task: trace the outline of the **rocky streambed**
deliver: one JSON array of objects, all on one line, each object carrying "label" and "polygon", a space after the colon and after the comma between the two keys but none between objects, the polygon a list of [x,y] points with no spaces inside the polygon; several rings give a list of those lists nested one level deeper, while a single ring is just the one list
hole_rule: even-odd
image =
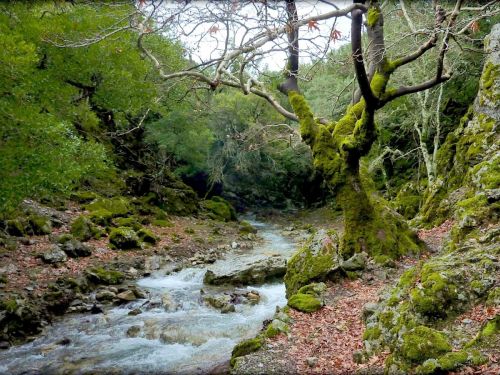
[{"label": "rocky streambed", "polygon": [[254,336],[261,329],[263,321],[273,316],[277,307],[286,305],[285,288],[279,277],[284,274],[286,261],[295,251],[295,243],[281,234],[281,227],[255,222],[251,223],[258,228],[262,242],[252,249],[243,249],[236,247],[223,258],[210,265],[199,265],[174,272],[162,267],[148,277],[137,280],[136,284],[140,292],[129,302],[107,309],[101,314],[75,314],[67,315],[46,329],[42,336],[29,343],[0,352],[0,374],[52,373],[117,373],[121,374],[144,373],[204,373],[221,370],[227,365],[233,347],[240,341]]}]

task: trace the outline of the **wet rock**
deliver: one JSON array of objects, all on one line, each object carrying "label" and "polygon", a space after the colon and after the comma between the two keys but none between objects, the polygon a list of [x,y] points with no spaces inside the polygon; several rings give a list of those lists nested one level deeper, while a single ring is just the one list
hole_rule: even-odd
[{"label": "wet rock", "polygon": [[142,313],[142,310],[138,308],[136,308],[134,309],[130,311],[129,311],[128,315],[130,316],[134,316],[138,315]]},{"label": "wet rock", "polygon": [[231,303],[231,295],[227,295],[223,294],[225,295],[219,295],[215,296],[211,295],[205,296],[203,297],[203,301],[210,306],[211,306],[219,310],[223,313],[235,312],[235,307],[233,303]]},{"label": "wet rock", "polygon": [[66,254],[60,247],[56,245],[51,249],[47,252],[43,253],[41,257],[43,261],[44,262],[48,264],[54,264],[66,262],[68,258]]},{"label": "wet rock", "polygon": [[267,258],[259,260],[253,263],[242,264],[239,269],[229,270],[231,271],[219,270],[207,270],[207,271],[204,277],[204,283],[214,285],[221,285],[225,284],[240,285],[259,284],[284,275],[286,271],[286,260],[280,256],[272,256]]},{"label": "wet rock", "polygon": [[245,296],[250,303],[253,304],[258,304],[260,300],[261,297],[259,293],[255,291],[250,291],[252,292],[248,292]]},{"label": "wet rock", "polygon": [[135,294],[132,290],[127,290],[116,295],[117,298],[122,301],[126,301],[128,302],[136,300],[137,298]]},{"label": "wet rock", "polygon": [[70,344],[71,342],[72,341],[68,338],[64,338],[56,342],[56,345],[60,345],[65,346]]},{"label": "wet rock", "polygon": [[111,301],[118,297],[117,296],[117,295],[109,290],[100,290],[102,291],[98,291],[95,296],[96,300],[100,302],[105,301]]},{"label": "wet rock", "polygon": [[236,310],[234,305],[232,304],[227,304],[221,308],[221,313],[226,313],[235,312]]},{"label": "wet rock", "polygon": [[94,304],[91,308],[90,312],[93,314],[98,314],[103,313],[103,310],[101,306],[96,304]]},{"label": "wet rock", "polygon": [[128,328],[126,333],[128,337],[134,338],[138,336],[140,332],[141,328],[140,326],[135,325]]},{"label": "wet rock", "polygon": [[0,344],[0,350],[5,350],[9,349],[10,345],[9,342],[5,341],[1,341]]},{"label": "wet rock", "polygon": [[60,245],[61,249],[70,257],[72,258],[87,257],[91,255],[92,253],[92,249],[90,246],[86,245],[79,241],[74,239],[72,239]]},{"label": "wet rock", "polygon": [[161,297],[161,304],[165,310],[166,311],[173,311],[177,310],[178,306],[172,298],[170,294],[168,293],[164,293]]}]

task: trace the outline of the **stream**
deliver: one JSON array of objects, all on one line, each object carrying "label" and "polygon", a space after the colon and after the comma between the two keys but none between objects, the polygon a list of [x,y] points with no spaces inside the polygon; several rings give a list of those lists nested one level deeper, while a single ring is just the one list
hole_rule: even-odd
[{"label": "stream", "polygon": [[[279,282],[255,286],[236,288],[237,292],[255,290],[262,296],[258,304],[237,304],[235,312],[225,314],[201,302],[201,289],[206,293],[235,292],[235,287],[211,287],[203,284],[203,277],[207,269],[229,269],[277,254],[288,259],[296,249],[294,243],[280,234],[281,227],[249,220],[259,231],[258,235],[264,239],[252,249],[234,250],[213,264],[197,268],[186,268],[178,272],[167,275],[161,270],[148,277],[137,280],[137,285],[150,294],[149,300],[160,300],[166,293],[175,307],[167,310],[160,304],[134,316],[128,314],[132,309],[141,307],[147,300],[138,300],[108,310],[99,315],[77,314],[67,315],[46,329],[43,335],[32,342],[0,352],[0,374],[59,374],[114,373],[118,374],[165,373],[188,374],[209,372],[228,362],[233,347],[242,340],[255,336],[262,327],[262,322],[274,315],[277,306],[284,306],[286,302],[284,284]],[[127,331],[133,326],[138,332],[136,337],[127,337]],[[64,339],[68,341],[67,345],[58,344]]]}]

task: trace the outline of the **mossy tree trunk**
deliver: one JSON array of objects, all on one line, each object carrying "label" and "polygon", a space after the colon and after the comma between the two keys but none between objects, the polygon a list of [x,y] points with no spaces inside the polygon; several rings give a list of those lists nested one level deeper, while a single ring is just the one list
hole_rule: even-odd
[{"label": "mossy tree trunk", "polygon": [[[362,157],[366,156],[376,139],[376,133],[374,117],[376,109],[380,108],[395,91],[386,89],[389,79],[394,70],[404,62],[401,61],[389,61],[385,55],[383,32],[383,19],[376,1],[372,0],[366,24],[368,29],[369,45],[377,47],[369,49],[369,59],[368,74],[365,70],[361,45],[362,12],[357,10],[352,12],[352,27],[351,31],[353,58],[359,87],[359,93],[340,120],[330,123],[321,123],[315,119],[305,99],[298,91],[295,74],[297,67],[291,64],[288,78],[280,88],[283,92],[287,93],[293,109],[299,120],[302,138],[312,149],[315,167],[322,172],[326,182],[336,193],[337,200],[342,208],[345,226],[340,249],[345,259],[354,253],[364,251],[374,256],[387,256],[394,258],[410,251],[418,251],[417,239],[408,228],[402,218],[390,210],[381,198],[377,198],[369,189],[369,179],[361,173],[360,162]],[[298,46],[294,45],[292,52],[298,50]]]}]

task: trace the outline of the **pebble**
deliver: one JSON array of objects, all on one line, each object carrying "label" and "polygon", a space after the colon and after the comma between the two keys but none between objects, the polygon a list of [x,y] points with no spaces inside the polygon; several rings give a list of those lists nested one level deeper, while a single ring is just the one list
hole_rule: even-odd
[{"label": "pebble", "polygon": [[318,358],[316,357],[308,357],[306,360],[307,363],[309,367],[313,367],[316,366],[317,362],[318,362]]}]

